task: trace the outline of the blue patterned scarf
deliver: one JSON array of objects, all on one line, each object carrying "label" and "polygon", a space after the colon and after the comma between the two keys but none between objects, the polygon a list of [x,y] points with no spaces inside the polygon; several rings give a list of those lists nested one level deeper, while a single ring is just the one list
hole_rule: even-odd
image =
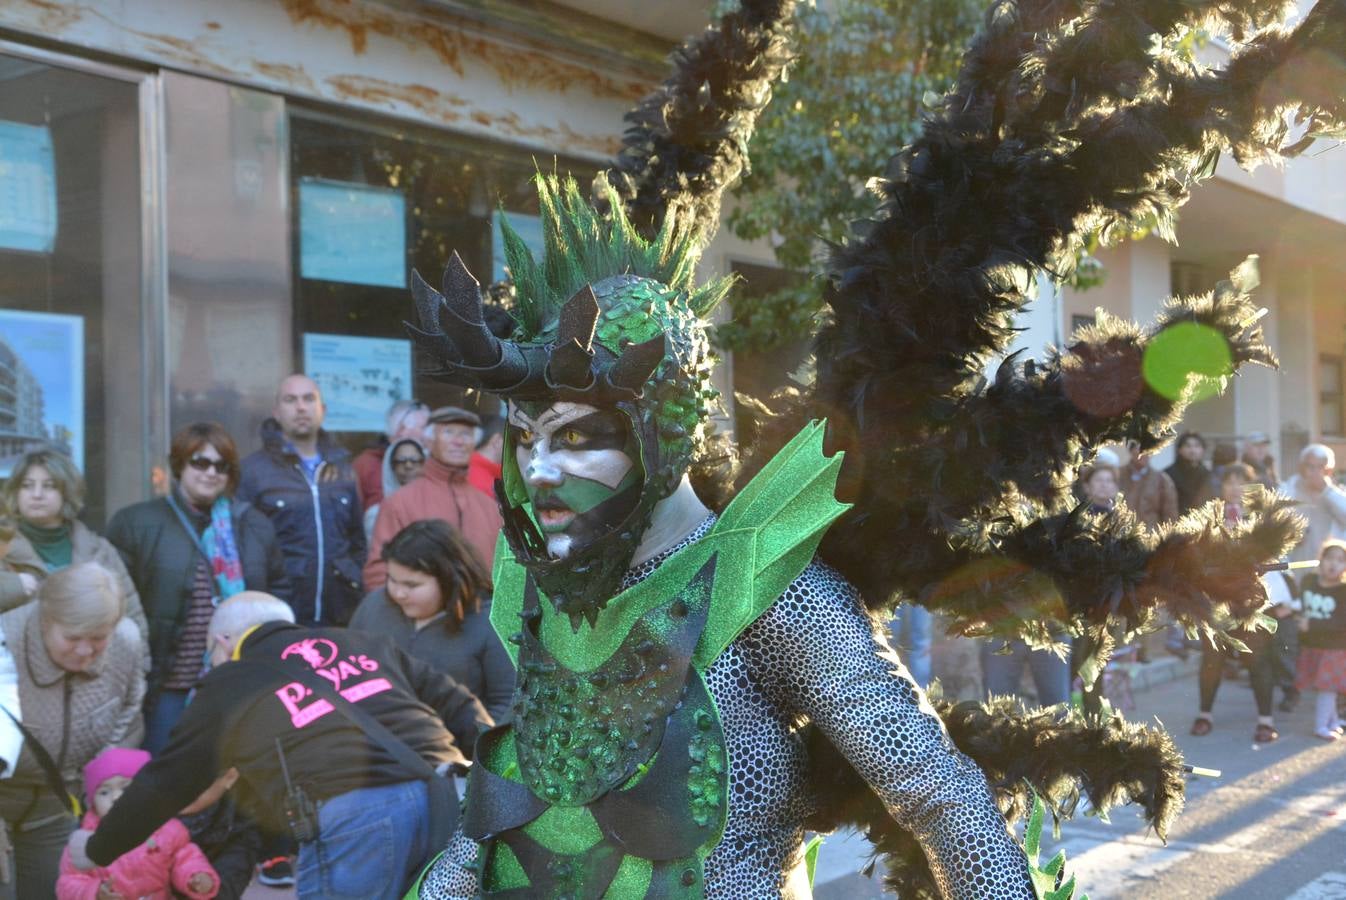
[{"label": "blue patterned scarf", "polygon": [[208,557],[218,593],[218,600],[222,601],[245,590],[242,567],[233,531],[230,498],[221,495],[212,505],[210,523],[202,536],[203,548]]}]

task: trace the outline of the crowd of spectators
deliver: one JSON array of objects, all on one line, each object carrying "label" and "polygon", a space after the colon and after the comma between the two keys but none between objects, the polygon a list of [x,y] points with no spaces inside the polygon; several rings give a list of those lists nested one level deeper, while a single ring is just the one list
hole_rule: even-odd
[{"label": "crowd of spectators", "polygon": [[[360,865],[386,881],[371,895],[399,896],[445,824],[428,763],[444,769],[466,761],[478,731],[509,718],[514,666],[489,621],[492,565],[502,524],[493,493],[501,470],[502,420],[454,406],[432,409],[412,399],[392,405],[379,441],[354,456],[322,428],[327,412],[318,385],[298,373],[283,380],[254,452],[242,458],[234,436],[217,423],[193,423],[172,437],[167,492],[113,514],[104,538],[80,521],[85,482],[72,461],[55,451],[39,450],[20,458],[3,488],[0,548],[0,898],[50,896],[238,897],[256,874],[270,885],[299,882],[300,896],[322,896]],[[1212,733],[1214,697],[1231,670],[1248,669],[1258,711],[1257,742],[1277,739],[1271,707],[1280,688],[1282,710],[1293,708],[1302,690],[1318,691],[1316,733],[1326,741],[1342,735],[1336,696],[1346,690],[1346,611],[1346,494],[1332,480],[1335,458],[1325,445],[1307,446],[1292,477],[1280,484],[1265,434],[1210,452],[1201,434],[1181,435],[1175,462],[1162,472],[1138,446],[1101,451],[1079,472],[1079,501],[1102,516],[1124,505],[1145,528],[1156,529],[1214,501],[1227,527],[1241,522],[1250,485],[1282,491],[1302,505],[1309,531],[1291,558],[1324,562],[1301,582],[1280,572],[1266,577],[1278,632],[1243,635],[1246,651],[1200,642],[1200,707],[1192,734]],[[984,641],[979,659],[985,695],[1017,694],[1030,673],[1032,698],[1044,706],[1071,703],[1070,639],[1062,632],[1058,652],[1032,649],[1021,641]],[[933,620],[924,607],[909,605],[891,623],[893,640],[918,684],[932,680]],[[375,826],[401,849],[395,859],[360,863],[362,846]],[[295,840],[294,798],[307,798],[320,839]],[[1185,655],[1194,644],[1174,628],[1167,649]],[[155,843],[172,842],[174,854],[144,854]]]},{"label": "crowd of spectators", "polygon": [[[327,409],[312,379],[294,374],[279,384],[271,417],[263,423],[256,451],[242,458],[233,435],[216,423],[193,423],[173,436],[169,456],[170,485],[161,496],[118,510],[101,537],[79,519],[86,485],[70,458],[46,448],[20,458],[4,483],[0,530],[0,774],[0,897],[87,896],[108,900],[144,896],[239,897],[258,872],[264,884],[291,884],[306,861],[273,801],[279,792],[256,783],[257,760],[184,751],[183,742],[200,741],[200,691],[222,644],[241,648],[247,635],[219,633],[221,605],[236,600],[245,611],[270,610],[257,625],[268,631],[292,621],[312,641],[334,628],[372,636],[343,638],[365,664],[401,674],[390,682],[406,696],[379,701],[404,724],[409,703],[438,723],[434,710],[458,721],[446,732],[442,724],[415,726],[427,758],[462,759],[479,728],[508,716],[514,667],[489,622],[490,568],[500,527],[492,489],[500,468],[500,426],[456,406],[432,410],[414,400],[395,403],[379,443],[354,456],[323,429]],[[90,833],[120,805],[145,806],[138,788],[119,800],[131,779],[152,780],[169,770],[177,806],[147,846],[172,840],[176,854],[150,854],[131,846],[114,865],[80,868],[62,851],[79,823]],[[360,811],[387,797],[346,797],[358,784],[333,785],[329,757],[322,772],[305,759],[313,749],[302,741],[290,759],[293,782],[330,807],[337,795]],[[422,776],[390,758],[382,782],[417,782]],[[208,696],[240,700],[248,694],[237,677]],[[215,710],[209,725],[236,733],[240,724]]]},{"label": "crowd of spectators", "polygon": [[[1334,481],[1335,457],[1330,447],[1311,443],[1299,453],[1297,470],[1283,482],[1279,479],[1267,434],[1253,431],[1237,445],[1223,441],[1212,448],[1201,434],[1188,431],[1177,438],[1174,462],[1162,471],[1152,465],[1152,457],[1135,443],[1123,448],[1127,458],[1104,447],[1078,472],[1077,500],[1093,513],[1107,515],[1123,505],[1141,526],[1155,531],[1192,512],[1210,507],[1223,525],[1233,529],[1246,517],[1250,489],[1277,491],[1295,501],[1307,524],[1307,532],[1286,561],[1323,561],[1299,577],[1287,572],[1270,572],[1262,579],[1271,602],[1265,612],[1278,622],[1276,631],[1255,630],[1234,635],[1244,646],[1215,644],[1207,637],[1190,637],[1174,624],[1166,632],[1165,650],[1185,659],[1192,650],[1200,652],[1198,711],[1190,732],[1200,737],[1215,732],[1214,703],[1223,680],[1246,673],[1258,715],[1253,740],[1261,744],[1279,739],[1273,713],[1294,711],[1303,691],[1316,691],[1315,734],[1326,741],[1346,737],[1337,713],[1340,694],[1346,694],[1346,604],[1332,598],[1338,590],[1346,602],[1346,492]],[[1065,654],[1031,649],[1021,641],[985,641],[981,647],[982,689],[986,695],[1025,694],[1043,705],[1069,701],[1071,664]],[[1120,668],[1151,661],[1145,645],[1116,647],[1112,660]],[[1032,689],[1022,689],[1024,674],[1031,674]],[[1072,685],[1077,692],[1082,686],[1077,677]]]}]

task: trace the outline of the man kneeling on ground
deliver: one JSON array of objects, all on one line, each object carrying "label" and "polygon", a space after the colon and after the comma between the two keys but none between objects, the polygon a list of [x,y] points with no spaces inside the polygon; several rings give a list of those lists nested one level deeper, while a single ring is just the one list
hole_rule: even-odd
[{"label": "man kneeling on ground", "polygon": [[385,638],[344,629],[297,626],[288,605],[265,593],[243,592],[220,604],[209,625],[211,667],[161,754],[141,770],[96,832],[75,832],[69,844],[75,865],[106,865],[141,842],[232,767],[238,770],[244,801],[265,828],[289,830],[299,842],[298,897],[398,898],[456,825],[457,800],[445,771],[466,766],[477,735],[493,723],[477,699],[453,680],[408,657]]}]

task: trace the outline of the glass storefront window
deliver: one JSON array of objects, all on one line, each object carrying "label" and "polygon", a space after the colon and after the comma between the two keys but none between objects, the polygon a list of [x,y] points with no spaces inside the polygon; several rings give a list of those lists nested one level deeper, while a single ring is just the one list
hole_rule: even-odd
[{"label": "glass storefront window", "polygon": [[[491,414],[495,402],[472,397],[420,374],[402,323],[414,317],[408,282],[413,268],[435,287],[451,254],[456,251],[485,287],[502,274],[497,241],[492,240],[497,211],[503,206],[525,239],[536,230],[537,198],[531,180],[536,172],[532,154],[434,131],[336,117],[290,107],[291,205],[293,211],[294,335],[297,364],[320,382],[328,401],[328,426],[355,450],[377,437],[388,405],[411,395],[434,406],[465,403]],[[585,182],[593,176],[593,166],[560,158],[555,165]],[[536,165],[550,168],[553,161],[539,159]]]},{"label": "glass storefront window", "polygon": [[278,381],[294,370],[290,336],[291,296],[290,218],[285,103],[283,97],[180,73],[162,74],[165,111],[166,167],[167,321],[172,431],[198,421],[217,421],[227,429],[244,455],[257,448],[260,423],[270,414]]},{"label": "glass storefront window", "polygon": [[143,239],[140,85],[133,79],[120,80],[0,52],[0,473],[7,475],[20,454],[43,445],[56,445],[74,457],[89,482],[85,521],[98,528],[119,505],[141,499],[149,483],[145,441],[147,406],[143,375],[142,301]]}]

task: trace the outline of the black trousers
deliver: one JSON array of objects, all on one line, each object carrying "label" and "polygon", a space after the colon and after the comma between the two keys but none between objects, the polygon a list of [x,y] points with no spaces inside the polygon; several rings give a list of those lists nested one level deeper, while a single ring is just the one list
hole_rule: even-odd
[{"label": "black trousers", "polygon": [[[1203,639],[1201,665],[1199,675],[1200,709],[1202,713],[1210,713],[1223,677],[1224,662],[1234,660],[1247,668],[1259,716],[1270,717],[1273,711],[1273,694],[1282,664],[1284,636],[1258,632],[1236,632],[1238,638],[1248,645],[1250,652],[1219,651],[1208,639]],[[1293,629],[1293,620],[1285,620],[1284,629]]]}]

